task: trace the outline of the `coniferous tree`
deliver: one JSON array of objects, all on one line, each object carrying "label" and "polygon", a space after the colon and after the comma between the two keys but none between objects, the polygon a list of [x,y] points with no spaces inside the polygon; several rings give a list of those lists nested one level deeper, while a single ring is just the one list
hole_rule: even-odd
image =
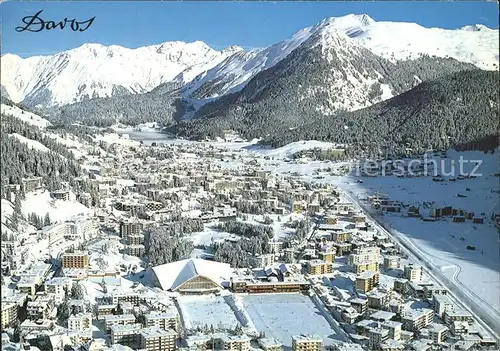
[{"label": "coniferous tree", "polygon": [[21,203],[21,199],[18,192],[15,197],[13,212],[11,218],[11,226],[14,231],[18,230],[19,223],[22,218]]},{"label": "coniferous tree", "polygon": [[73,299],[80,300],[84,298],[84,296],[85,296],[83,287],[77,282],[74,282],[71,288],[71,295]]},{"label": "coniferous tree", "polygon": [[45,215],[44,221],[43,225],[46,226],[50,226],[52,223],[50,218],[50,214],[47,212]]}]

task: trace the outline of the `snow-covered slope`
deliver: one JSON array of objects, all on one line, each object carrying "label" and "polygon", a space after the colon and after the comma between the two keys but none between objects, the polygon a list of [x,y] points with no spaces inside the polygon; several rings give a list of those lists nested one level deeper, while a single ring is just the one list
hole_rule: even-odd
[{"label": "snow-covered slope", "polygon": [[[24,102],[33,106],[39,105],[46,106],[67,104],[80,101],[86,98],[111,96],[117,94],[146,92],[165,82],[171,81],[182,72],[187,69],[196,74],[211,67],[229,55],[231,51],[215,51],[200,41],[189,43],[177,41],[131,49],[115,45],[107,47],[99,44],[85,44],[78,48],[50,56],[36,56],[24,59],[12,54],[3,55],[1,61],[2,83],[13,102]],[[190,79],[194,73],[187,74],[186,79]]]},{"label": "snow-covered slope", "polygon": [[[82,214],[90,214],[92,211],[80,203],[74,200],[70,200],[66,201],[53,199],[48,191],[41,193],[28,193],[25,200],[22,203],[22,211],[25,216],[31,213],[35,213],[43,217],[48,212],[53,222],[57,222],[64,221],[74,216]],[[71,198],[75,195],[71,193]]]},{"label": "snow-covered slope", "polygon": [[290,38],[263,49],[254,49],[247,52],[241,50],[237,50],[233,54],[211,69],[199,75],[189,84],[185,87],[184,91],[186,95],[193,95],[200,98],[206,98],[215,97],[237,91],[244,87],[246,83],[258,73],[273,66],[286,57],[312,35],[318,26],[313,26],[301,30],[296,33]]},{"label": "snow-covered slope", "polygon": [[353,44],[365,47],[375,54],[394,61],[418,58],[423,54],[440,57],[451,57],[463,62],[471,63],[483,69],[492,70],[498,70],[499,31],[480,25],[467,26],[456,30],[448,30],[436,28],[426,28],[414,23],[390,22],[377,22],[366,15],[349,15],[341,17],[328,18],[313,26],[300,30],[290,38],[276,44],[263,49],[256,49],[248,52],[238,51],[211,69],[199,75],[189,84],[184,89],[185,94],[199,98],[212,98],[237,91],[244,87],[246,83],[258,73],[275,65],[282,60],[314,34],[319,32],[328,33],[338,32],[346,35]]},{"label": "snow-covered slope", "polygon": [[291,143],[279,148],[264,147],[252,145],[246,147],[246,148],[250,154],[261,155],[267,156],[275,158],[285,158],[292,157],[296,153],[302,151],[314,149],[316,148],[325,150],[330,149],[339,149],[343,146],[332,143],[313,140],[309,140],[307,141],[300,141]]},{"label": "snow-covered slope", "polygon": [[14,137],[20,141],[22,143],[27,144],[27,146],[31,149],[35,149],[41,151],[47,152],[50,151],[46,146],[35,140],[29,139],[19,134],[15,133],[11,134],[9,134],[9,136]]},{"label": "snow-covered slope", "polygon": [[6,115],[10,115],[19,119],[26,123],[36,126],[41,129],[45,129],[48,126],[53,125],[49,121],[37,115],[27,111],[21,109],[16,106],[12,106],[1,104],[1,113]]}]

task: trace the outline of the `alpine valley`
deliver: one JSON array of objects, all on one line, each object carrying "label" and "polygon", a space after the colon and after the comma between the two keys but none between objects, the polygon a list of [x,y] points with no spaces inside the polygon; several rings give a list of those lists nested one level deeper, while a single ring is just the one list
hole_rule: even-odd
[{"label": "alpine valley", "polygon": [[[51,56],[37,56],[24,59],[12,54],[2,55],[2,97],[43,114],[50,120],[65,123],[79,122],[104,128],[118,123],[135,126],[142,123],[153,122],[180,136],[196,139],[217,138],[230,129],[245,139],[260,138],[274,145],[310,138],[348,143],[355,149],[359,147],[368,148],[390,135],[391,142],[384,147],[447,147],[455,144],[473,142],[497,133],[495,119],[498,109],[498,31],[476,24],[453,30],[426,28],[413,23],[377,22],[366,15],[349,15],[342,17],[328,18],[317,24],[299,31],[289,38],[266,48],[247,51],[235,45],[218,52],[202,42],[171,42],[134,49],[96,44],[89,44]],[[411,136],[426,133],[433,125],[438,127],[424,146]]]}]

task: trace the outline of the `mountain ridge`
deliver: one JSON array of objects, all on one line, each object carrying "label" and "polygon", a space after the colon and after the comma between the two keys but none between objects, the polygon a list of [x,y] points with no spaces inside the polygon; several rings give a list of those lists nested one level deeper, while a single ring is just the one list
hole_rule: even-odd
[{"label": "mountain ridge", "polygon": [[[413,23],[376,21],[366,15],[350,15],[339,17],[329,17],[318,23],[298,31],[290,37],[268,47],[246,51],[239,47],[230,46],[220,52],[200,41],[188,43],[177,41],[168,42],[131,49],[116,45],[107,46],[91,43],[50,56],[35,56],[24,59],[12,54],[2,55],[2,86],[14,102],[24,102],[31,107],[61,106],[94,98],[130,94],[146,93],[164,83],[174,82],[186,85],[181,92],[183,97],[202,101],[217,98],[240,90],[258,73],[273,66],[285,58],[315,31],[327,27],[344,33],[353,42],[392,62],[417,58],[424,54],[455,58],[460,61],[472,63],[479,67],[492,70],[498,70],[498,30],[490,29],[483,25],[471,25],[452,30],[435,28],[426,28]],[[100,70],[98,64],[103,64],[106,69]],[[113,65],[118,65],[118,71],[113,70]]]}]

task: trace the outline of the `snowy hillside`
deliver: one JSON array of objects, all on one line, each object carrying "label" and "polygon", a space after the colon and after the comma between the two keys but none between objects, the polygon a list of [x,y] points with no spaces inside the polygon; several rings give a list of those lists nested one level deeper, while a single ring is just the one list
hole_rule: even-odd
[{"label": "snowy hillside", "polygon": [[259,72],[272,67],[290,54],[295,49],[311,36],[317,28],[317,25],[300,30],[290,38],[263,49],[256,49],[246,52],[239,50],[211,69],[203,73],[197,77],[189,84],[184,89],[184,93],[193,97],[204,98],[215,97],[240,90],[252,78]]},{"label": "snowy hillside", "polygon": [[[11,219],[14,212],[14,203],[5,199],[1,199],[1,232],[4,233],[11,234],[18,233],[16,234],[29,233],[35,231],[36,229],[26,221],[22,218],[20,218],[19,223],[20,224],[16,232],[11,227]],[[12,196],[13,201],[15,198],[15,196]]]},{"label": "snowy hillside", "polygon": [[26,195],[26,200],[23,201],[22,208],[23,215],[26,216],[31,213],[35,213],[39,216],[43,217],[48,212],[53,222],[57,222],[64,221],[79,214],[90,214],[91,210],[75,200],[66,201],[53,199],[48,191],[41,193],[30,193]]},{"label": "snowy hillside", "polygon": [[[121,94],[146,92],[165,82],[171,81],[186,69],[196,73],[210,68],[229,55],[231,51],[217,52],[200,41],[189,43],[177,41],[131,49],[115,45],[107,47],[99,44],[85,44],[78,48],[50,56],[37,56],[24,59],[12,54],[3,55],[1,65],[3,76],[2,82],[11,99],[15,102],[23,101],[31,106],[46,106],[66,104],[81,101],[86,98],[103,97]],[[190,73],[184,79],[190,79],[194,73]]]},{"label": "snowy hillside", "polygon": [[37,115],[27,111],[25,111],[15,106],[11,106],[3,104],[1,104],[1,113],[3,114],[10,115],[21,120],[26,123],[36,126],[42,129],[46,128],[46,127],[51,125],[51,123],[45,119]]},{"label": "snowy hillside", "polygon": [[41,151],[47,152],[50,151],[46,146],[35,140],[29,139],[19,134],[15,133],[11,134],[9,134],[9,136],[17,138],[20,142],[25,144],[31,149],[35,149]]}]

